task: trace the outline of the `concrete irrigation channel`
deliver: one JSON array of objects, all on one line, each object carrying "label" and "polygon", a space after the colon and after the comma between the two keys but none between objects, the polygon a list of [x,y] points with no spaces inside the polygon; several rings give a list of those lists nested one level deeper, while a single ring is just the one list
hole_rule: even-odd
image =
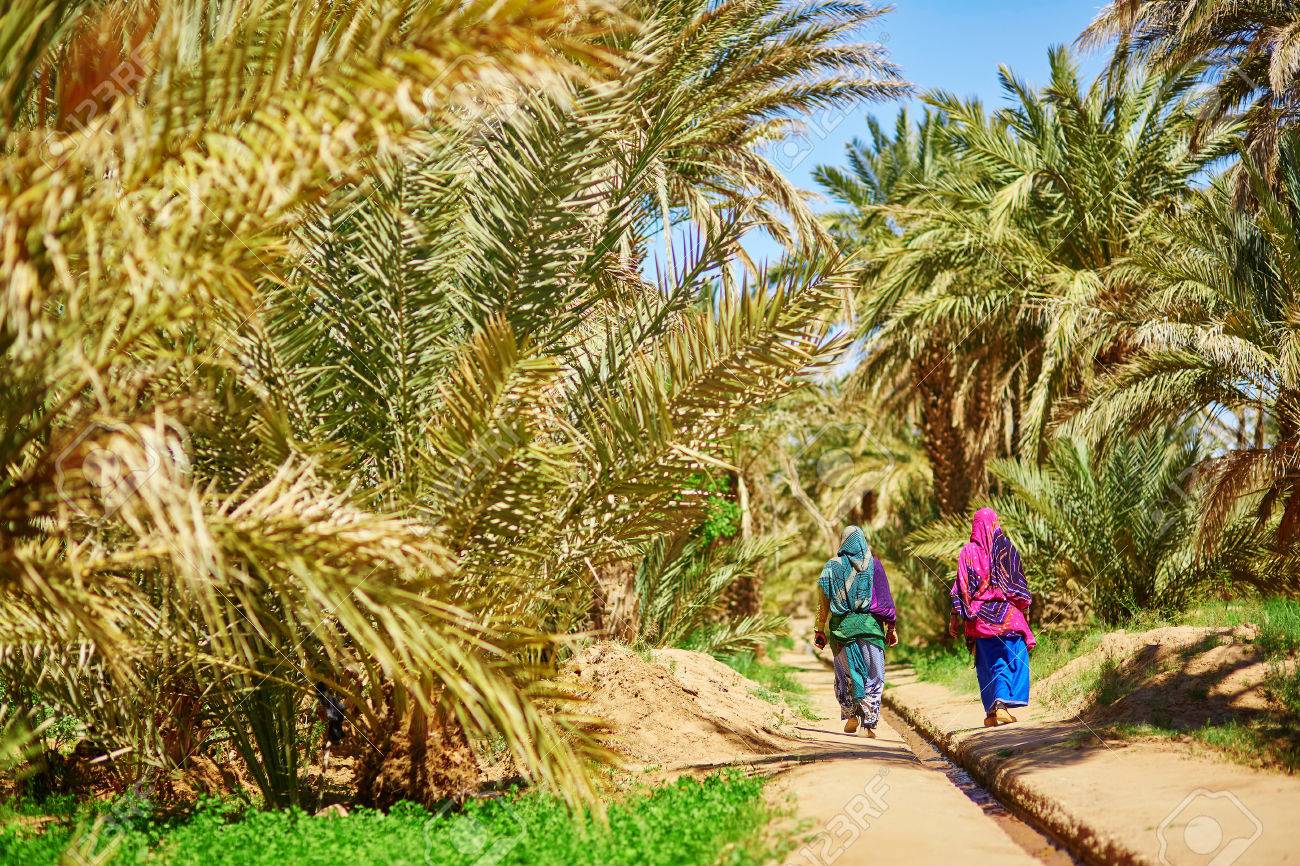
[{"label": "concrete irrigation channel", "polygon": [[798,764],[780,773],[774,784],[774,795],[794,807],[803,842],[786,858],[789,866],[843,866],[894,861],[917,865],[973,862],[990,864],[1067,866],[1080,862],[1065,847],[1033,827],[947,759],[914,728],[888,708],[883,714],[874,738],[843,732],[826,662],[804,648],[786,654],[780,661],[796,669],[796,678],[808,688],[813,708],[822,720],[801,723],[799,733],[811,746]]}]

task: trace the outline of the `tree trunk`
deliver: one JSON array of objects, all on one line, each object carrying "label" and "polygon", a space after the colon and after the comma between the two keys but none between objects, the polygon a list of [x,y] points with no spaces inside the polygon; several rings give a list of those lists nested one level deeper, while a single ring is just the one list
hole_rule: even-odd
[{"label": "tree trunk", "polygon": [[861,493],[856,503],[848,512],[849,523],[864,527],[870,525],[874,520],[878,511],[878,493],[874,490],[868,490]]},{"label": "tree trunk", "polygon": [[749,489],[743,474],[738,472],[734,474],[737,488],[738,505],[741,511],[741,536],[743,540],[748,541],[753,537],[753,518],[750,503]]},{"label": "tree trunk", "polygon": [[972,469],[969,465],[964,438],[955,418],[955,386],[952,379],[949,357],[937,347],[932,347],[922,358],[917,370],[915,386],[921,401],[921,423],[924,449],[931,467],[933,479],[933,491],[942,515],[946,517],[966,513],[971,496]]},{"label": "tree trunk", "polygon": [[637,569],[632,563],[620,562],[595,568],[588,563],[593,580],[591,606],[589,612],[592,629],[606,638],[631,643],[638,637],[640,630],[640,620],[634,583]]},{"label": "tree trunk", "polygon": [[397,698],[390,687],[384,692],[379,725],[372,731],[369,744],[360,747],[363,754],[357,765],[358,801],[365,805],[385,810],[403,799],[430,807],[448,799],[462,800],[476,788],[480,775],[477,761],[462,727],[454,716],[440,708],[430,716],[411,701]]},{"label": "tree trunk", "polygon": [[[749,574],[740,575],[726,588],[724,597],[728,615],[732,620],[759,615],[762,611],[763,579],[760,572],[756,571]],[[749,490],[742,473],[735,473],[733,477],[736,486],[738,503],[741,510],[741,539],[747,541],[753,537],[753,522],[749,499]]]},{"label": "tree trunk", "polygon": [[200,744],[205,740],[209,732],[209,726],[203,725],[204,707],[202,692],[191,675],[178,675],[167,680],[161,690],[162,701],[155,707],[155,724],[160,736],[164,756],[169,770],[183,768],[190,757],[198,753]]},{"label": "tree trunk", "polygon": [[[1300,471],[1294,468],[1300,452],[1300,421],[1297,417],[1297,409],[1300,405],[1300,392],[1285,387],[1278,395],[1276,406],[1277,437],[1273,447],[1273,454],[1283,457],[1285,468],[1282,479],[1274,483],[1279,490],[1283,510],[1276,535],[1276,549],[1283,554],[1291,554],[1300,538]],[[1264,419],[1261,411],[1259,426],[1263,426]]]}]

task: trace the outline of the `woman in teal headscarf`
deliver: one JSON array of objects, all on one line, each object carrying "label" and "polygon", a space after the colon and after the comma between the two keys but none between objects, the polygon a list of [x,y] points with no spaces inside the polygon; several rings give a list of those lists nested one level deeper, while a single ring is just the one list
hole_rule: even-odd
[{"label": "woman in teal headscarf", "polygon": [[818,649],[830,643],[834,657],[835,689],[847,733],[853,733],[863,724],[869,737],[874,737],[885,681],[884,648],[898,643],[895,629],[896,613],[887,577],[882,564],[872,554],[861,528],[849,526],[844,530],[838,555],[826,563],[819,580],[819,606],[816,635]]}]

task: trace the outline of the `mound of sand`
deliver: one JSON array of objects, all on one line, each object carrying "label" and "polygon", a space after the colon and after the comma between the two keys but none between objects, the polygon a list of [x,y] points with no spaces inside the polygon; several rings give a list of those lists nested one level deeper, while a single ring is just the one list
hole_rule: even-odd
[{"label": "mound of sand", "polygon": [[[1234,628],[1178,626],[1135,632],[1119,631],[1105,635],[1096,649],[1071,661],[1035,686],[1063,710],[1112,722],[1151,723],[1183,729],[1265,714],[1274,708],[1261,686],[1269,666],[1253,641],[1257,631],[1252,624]],[[1079,690],[1076,684],[1091,681],[1096,677],[1097,690]]]},{"label": "mound of sand", "polygon": [[576,654],[567,668],[577,678],[588,700],[584,711],[611,723],[610,746],[633,764],[682,769],[694,766],[734,762],[794,750],[799,744],[793,736],[793,718],[785,708],[755,696],[759,686],[706,654],[674,649],[656,651],[649,661],[621,644],[597,643]]}]

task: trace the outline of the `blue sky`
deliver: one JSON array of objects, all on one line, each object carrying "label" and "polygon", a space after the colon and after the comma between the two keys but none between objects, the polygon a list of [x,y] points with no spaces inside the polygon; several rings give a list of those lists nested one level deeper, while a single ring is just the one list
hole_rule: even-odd
[{"label": "blue sky", "polygon": [[[1098,0],[894,0],[895,9],[864,34],[867,40],[884,43],[905,77],[919,89],[942,88],[964,96],[979,96],[989,107],[1001,104],[1002,96],[997,80],[998,65],[1005,64],[1034,85],[1047,78],[1047,49],[1051,44],[1070,43],[1092,19],[1102,3]],[[783,152],[773,152],[772,157],[800,187],[812,189],[811,171],[819,164],[841,164],[846,143],[865,134],[865,116],[873,113],[887,126],[891,124],[902,102],[871,104],[840,117],[827,116],[799,142],[788,142]],[[756,236],[745,245],[757,260],[776,258],[779,248],[766,236]],[[1091,74],[1100,68],[1102,59],[1096,55],[1083,57],[1085,71]]]}]

